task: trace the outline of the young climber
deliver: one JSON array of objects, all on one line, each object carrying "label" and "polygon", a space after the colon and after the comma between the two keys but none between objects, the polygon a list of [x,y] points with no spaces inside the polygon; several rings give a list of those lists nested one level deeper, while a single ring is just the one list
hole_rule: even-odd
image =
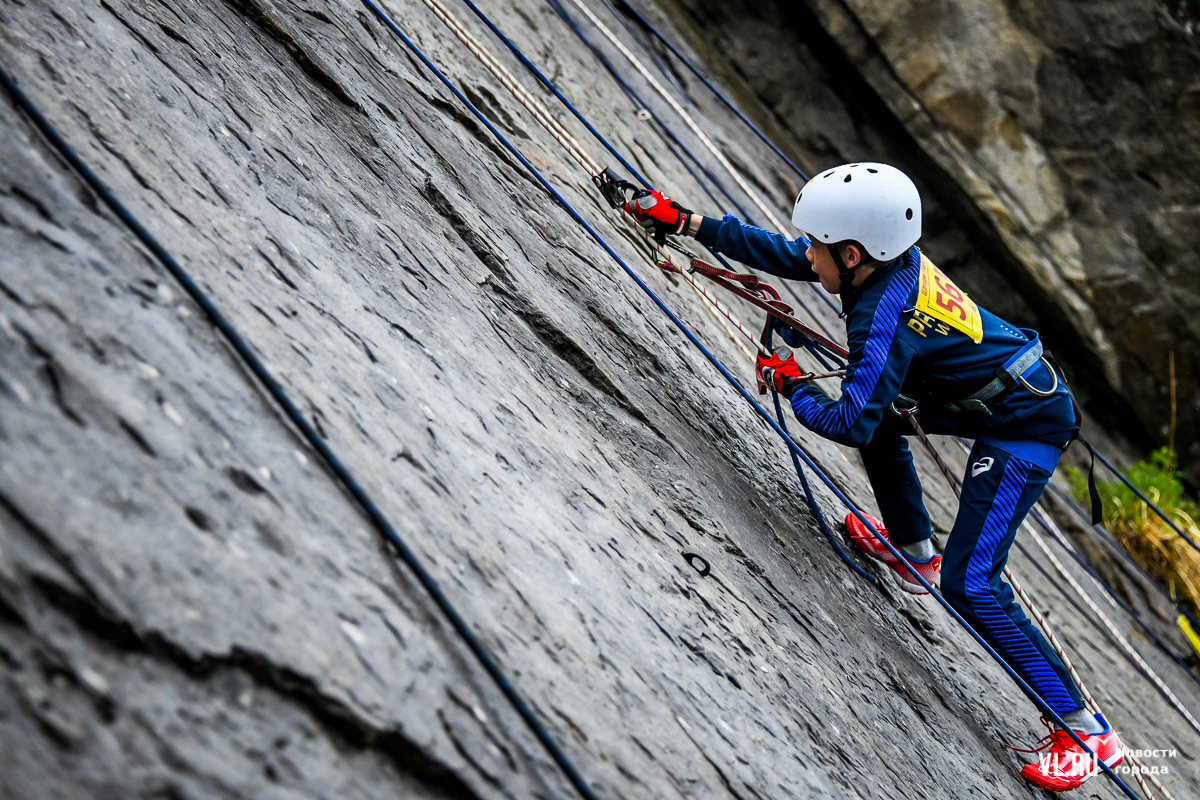
[{"label": "young climber", "polygon": [[[859,449],[885,522],[876,526],[903,553],[902,564],[852,514],[845,519],[851,538],[871,557],[882,560],[898,573],[902,587],[915,594],[927,593],[913,573],[940,585],[945,598],[1109,766],[1121,761],[1123,749],[1102,714],[1090,715],[1062,662],[1024,614],[1001,575],[1019,525],[1041,493],[1078,426],[1068,388],[1047,361],[1036,331],[1016,328],[977,305],[914,246],[921,234],[921,200],[916,186],[902,171],[884,164],[860,163],[828,169],[808,182],[796,200],[791,222],[805,234],[795,240],[742,223],[737,217],[705,218],[656,193],[625,206],[660,241],[668,234],[693,236],[709,247],[754,268],[789,280],[814,281],[841,298],[850,354],[837,401],[810,383],[787,347],[757,361],[756,370],[789,400],[800,423],[825,438]],[[905,437],[915,432],[896,407],[918,408],[925,431],[975,440],[962,485],[960,507],[942,556],[933,552],[931,525]],[[1043,788],[1063,792],[1077,787],[1099,770],[1064,730],[1052,730],[1049,754],[1022,769],[1023,777]]]}]

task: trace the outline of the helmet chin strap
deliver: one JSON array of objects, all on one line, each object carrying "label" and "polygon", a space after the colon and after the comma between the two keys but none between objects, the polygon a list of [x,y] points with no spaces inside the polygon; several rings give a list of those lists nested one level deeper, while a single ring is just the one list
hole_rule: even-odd
[{"label": "helmet chin strap", "polygon": [[847,268],[844,261],[841,256],[836,243],[826,245],[835,265],[838,269],[839,281],[839,293],[843,302],[843,308],[846,308],[849,293],[853,287],[853,283],[855,272],[861,265],[861,263],[853,268]]}]

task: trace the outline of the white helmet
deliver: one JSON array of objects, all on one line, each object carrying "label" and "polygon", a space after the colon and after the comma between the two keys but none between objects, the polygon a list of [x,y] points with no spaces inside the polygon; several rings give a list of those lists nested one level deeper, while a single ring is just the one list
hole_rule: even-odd
[{"label": "white helmet", "polygon": [[792,224],[815,240],[828,244],[851,240],[861,243],[872,258],[889,261],[901,255],[917,242],[921,234],[922,213],[919,192],[911,179],[897,168],[885,164],[864,162],[835,167],[811,179],[799,193],[792,215]]}]

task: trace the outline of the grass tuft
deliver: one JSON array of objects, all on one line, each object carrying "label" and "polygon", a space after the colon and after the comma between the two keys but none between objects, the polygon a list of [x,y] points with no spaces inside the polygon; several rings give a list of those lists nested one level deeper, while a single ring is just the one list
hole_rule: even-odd
[{"label": "grass tuft", "polygon": [[[1200,614],[1200,553],[1168,526],[1152,509],[1121,482],[1097,482],[1104,505],[1104,524],[1116,539],[1157,579],[1181,602],[1195,614]],[[1186,496],[1171,447],[1154,451],[1148,461],[1136,461],[1127,472],[1127,478],[1194,540],[1200,545],[1200,508]],[[1087,475],[1073,466],[1065,465],[1064,471],[1074,495],[1086,505],[1088,501]]]}]

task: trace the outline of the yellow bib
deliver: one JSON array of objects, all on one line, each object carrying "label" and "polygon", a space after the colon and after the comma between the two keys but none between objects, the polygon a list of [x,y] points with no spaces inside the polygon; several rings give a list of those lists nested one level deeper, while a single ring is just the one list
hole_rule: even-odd
[{"label": "yellow bib", "polygon": [[983,334],[981,317],[977,306],[922,253],[919,280],[919,289],[915,309],[964,333],[977,344],[982,341]]}]

